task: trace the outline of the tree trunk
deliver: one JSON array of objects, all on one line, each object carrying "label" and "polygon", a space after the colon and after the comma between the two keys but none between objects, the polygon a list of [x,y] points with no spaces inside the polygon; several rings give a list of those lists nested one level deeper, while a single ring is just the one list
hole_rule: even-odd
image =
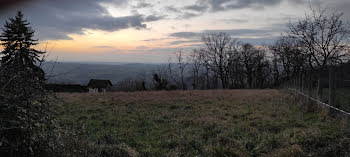
[{"label": "tree trunk", "polygon": [[185,87],[184,76],[183,71],[181,75],[182,91],[183,90],[185,90],[186,86]]},{"label": "tree trunk", "polygon": [[193,80],[192,84],[194,91],[196,88],[196,74],[194,70],[193,73]]},{"label": "tree trunk", "polygon": [[248,76],[248,85],[251,90],[252,87],[252,77],[250,76]]},{"label": "tree trunk", "polygon": [[206,76],[207,80],[206,78],[207,84],[206,83],[207,89],[210,89],[209,76],[209,70],[210,69],[206,68]]}]

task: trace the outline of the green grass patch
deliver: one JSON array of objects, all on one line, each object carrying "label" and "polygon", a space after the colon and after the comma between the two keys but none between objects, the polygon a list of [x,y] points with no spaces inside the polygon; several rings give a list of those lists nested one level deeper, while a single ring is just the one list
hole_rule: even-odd
[{"label": "green grass patch", "polygon": [[91,96],[87,94],[64,94],[60,95],[65,102],[62,106],[64,112],[60,118],[60,124],[73,129],[87,137],[89,141],[98,145],[126,145],[140,156],[310,156],[349,156],[350,132],[339,121],[326,117],[321,113],[304,113],[298,105],[294,103],[292,98],[288,95],[276,90],[219,90],[215,91],[176,91],[121,93],[109,93],[105,95]]}]

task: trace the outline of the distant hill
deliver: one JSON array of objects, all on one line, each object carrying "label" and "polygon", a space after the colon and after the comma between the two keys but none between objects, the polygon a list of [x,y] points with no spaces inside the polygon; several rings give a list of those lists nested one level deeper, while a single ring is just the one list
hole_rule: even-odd
[{"label": "distant hill", "polygon": [[143,74],[147,76],[151,76],[150,73],[160,66],[164,66],[164,64],[153,64],[131,63],[83,63],[63,62],[59,62],[55,63],[51,62],[48,62],[44,64],[43,68],[47,75],[51,75],[52,76],[49,80],[50,83],[71,84],[77,84],[86,85],[90,79],[94,78],[95,79],[106,79],[111,80],[113,84],[125,79],[130,78],[135,78]]}]

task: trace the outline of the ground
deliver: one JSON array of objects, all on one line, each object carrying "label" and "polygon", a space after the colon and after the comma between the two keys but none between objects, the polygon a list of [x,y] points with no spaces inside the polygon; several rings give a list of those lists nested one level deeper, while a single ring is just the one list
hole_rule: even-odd
[{"label": "ground", "polygon": [[78,137],[86,137],[85,140],[94,145],[112,146],[117,145],[132,155],[143,156],[311,156],[350,156],[350,133],[344,122],[330,118],[325,112],[307,113],[303,112],[302,108],[286,91],[272,90],[208,90],[206,91],[168,91],[134,92],[128,93],[124,92],[108,93],[104,95],[74,94],[62,93],[57,96],[65,102],[62,104],[63,112],[59,120],[63,127],[74,129]]}]

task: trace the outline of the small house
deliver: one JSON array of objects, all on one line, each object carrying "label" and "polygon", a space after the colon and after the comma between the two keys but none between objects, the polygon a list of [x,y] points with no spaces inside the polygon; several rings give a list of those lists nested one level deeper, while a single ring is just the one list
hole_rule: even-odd
[{"label": "small house", "polygon": [[111,90],[112,84],[110,80],[103,80],[91,79],[88,84],[89,93],[91,94],[96,93],[102,93],[100,92],[104,93]]}]

